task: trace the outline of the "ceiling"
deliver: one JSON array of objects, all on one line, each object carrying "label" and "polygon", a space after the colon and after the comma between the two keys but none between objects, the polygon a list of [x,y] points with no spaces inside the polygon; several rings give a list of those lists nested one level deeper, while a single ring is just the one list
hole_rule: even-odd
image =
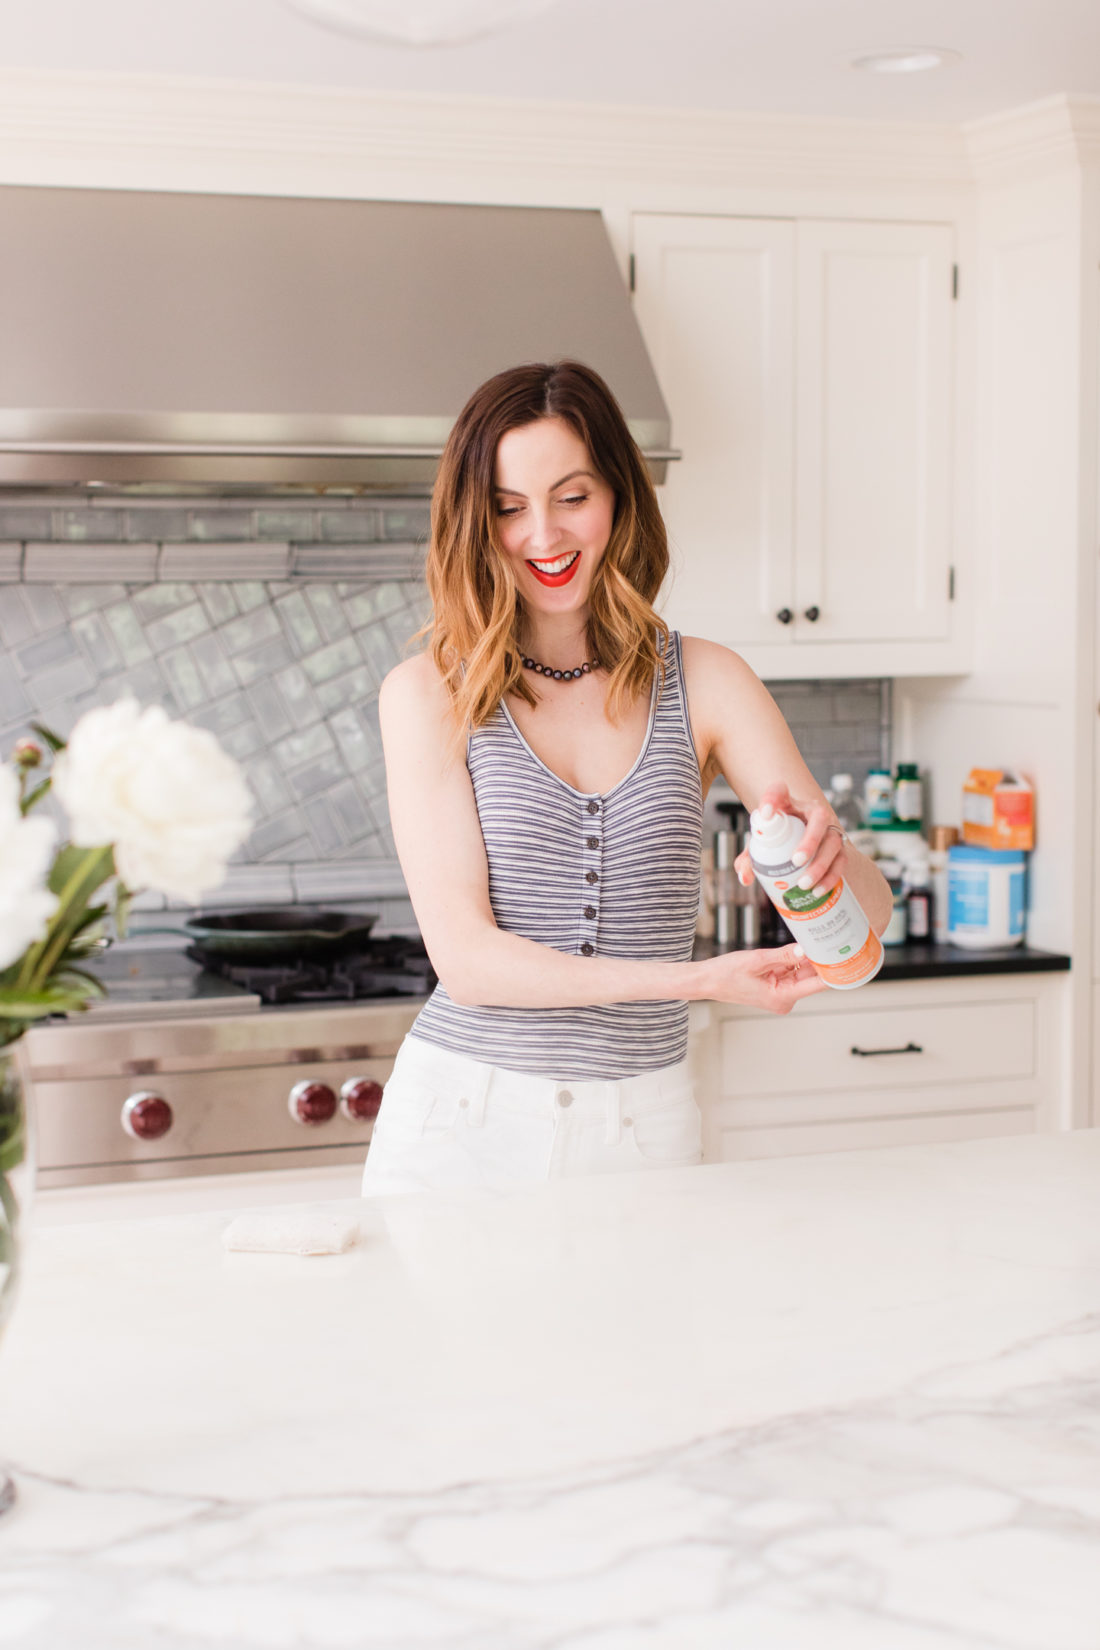
[{"label": "ceiling", "polygon": [[[277,0],[0,0],[0,66],[7,68],[128,72],[437,94],[536,99],[884,120],[960,123],[1065,92],[1100,98],[1100,5],[1097,0],[557,0],[541,15],[479,42],[429,49],[377,45],[314,24]],[[879,48],[945,46],[963,57],[957,66],[917,75],[872,75],[850,68],[850,58]]]}]

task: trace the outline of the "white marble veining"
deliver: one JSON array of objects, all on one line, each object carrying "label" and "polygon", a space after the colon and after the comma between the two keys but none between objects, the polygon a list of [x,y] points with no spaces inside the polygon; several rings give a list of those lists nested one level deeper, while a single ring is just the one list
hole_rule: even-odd
[{"label": "white marble veining", "polygon": [[560,1182],[512,1197],[409,1197],[354,1208],[366,1233],[356,1251],[312,1259],[222,1252],[225,1212],[47,1227],[35,1234],[21,1300],[0,1359],[0,1451],[16,1469],[21,1501],[0,1524],[0,1644],[39,1650],[329,1649],[681,1650],[1096,1650],[1100,1643],[1100,1130]]}]

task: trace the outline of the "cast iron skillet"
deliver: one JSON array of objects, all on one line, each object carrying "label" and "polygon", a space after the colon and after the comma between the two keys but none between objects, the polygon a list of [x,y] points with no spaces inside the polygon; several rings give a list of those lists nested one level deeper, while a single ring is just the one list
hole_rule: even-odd
[{"label": "cast iron skillet", "polygon": [[194,945],[210,955],[244,963],[276,962],[308,957],[329,957],[366,940],[378,918],[376,913],[349,913],[308,906],[237,911],[198,912],[182,926]]}]

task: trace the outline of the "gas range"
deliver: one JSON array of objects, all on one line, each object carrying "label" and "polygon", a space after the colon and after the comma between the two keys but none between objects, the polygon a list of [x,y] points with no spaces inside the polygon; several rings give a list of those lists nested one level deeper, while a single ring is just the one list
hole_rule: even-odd
[{"label": "gas range", "polygon": [[211,970],[207,961],[177,949],[118,946],[95,965],[110,994],[83,1015],[38,1024],[15,1046],[35,1110],[40,1184],[45,1187],[362,1162],[397,1048],[436,981],[420,942],[391,936],[329,961]]}]

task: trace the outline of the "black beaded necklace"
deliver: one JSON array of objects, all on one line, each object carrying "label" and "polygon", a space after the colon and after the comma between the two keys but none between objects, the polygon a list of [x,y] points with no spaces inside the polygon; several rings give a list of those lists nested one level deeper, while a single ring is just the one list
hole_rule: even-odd
[{"label": "black beaded necklace", "polygon": [[574,669],[566,670],[553,669],[528,657],[523,657],[522,662],[524,667],[534,672],[556,680],[568,680],[577,679],[599,667],[599,660],[586,661],[580,666]]}]

